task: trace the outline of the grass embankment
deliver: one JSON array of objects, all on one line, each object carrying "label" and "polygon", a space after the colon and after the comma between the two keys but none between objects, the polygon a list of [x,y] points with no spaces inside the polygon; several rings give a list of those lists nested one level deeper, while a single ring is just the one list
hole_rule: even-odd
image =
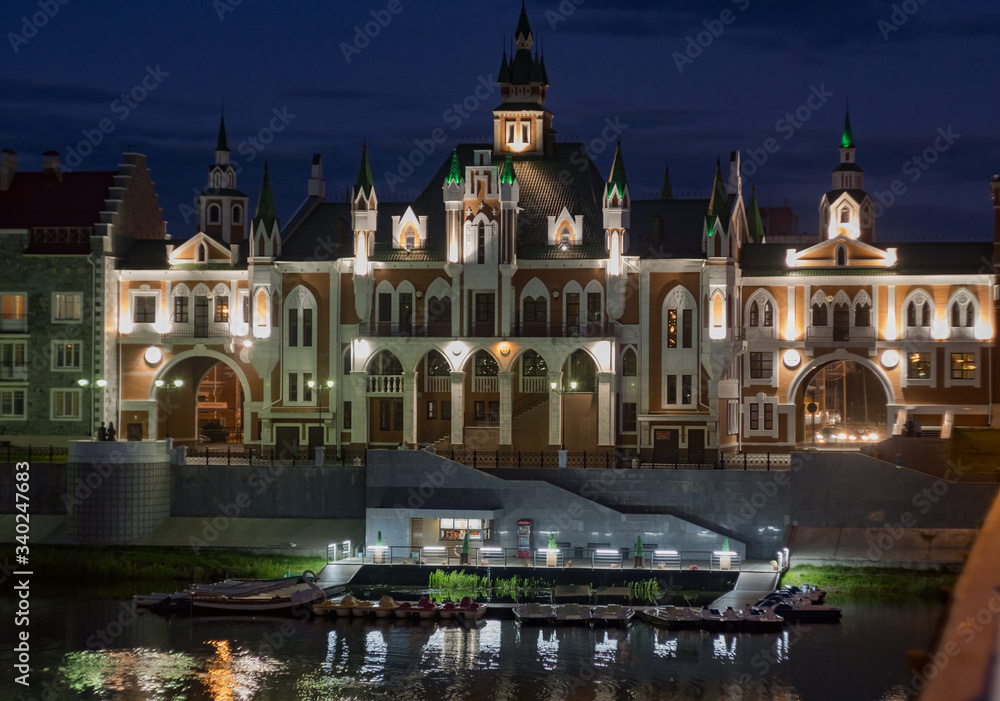
[{"label": "grass embankment", "polygon": [[30,554],[31,569],[35,574],[34,584],[89,589],[114,586],[128,588],[138,585],[173,582],[185,586],[194,582],[212,582],[232,578],[264,579],[279,578],[288,573],[300,573],[307,569],[317,572],[326,564],[325,558],[260,555],[239,552],[195,551],[189,548],[168,548],[121,546],[32,546]]},{"label": "grass embankment", "polygon": [[961,465],[966,471],[994,474],[998,468],[997,457],[1000,453],[1000,430],[990,429],[961,429],[955,428],[953,432],[949,447],[949,461],[955,465]]},{"label": "grass embankment", "polygon": [[783,576],[781,584],[800,586],[805,583],[815,585],[831,594],[862,598],[869,597],[894,597],[930,599],[939,598],[944,590],[953,586],[958,575],[937,570],[917,570],[898,568],[882,568],[800,565],[792,568]]}]

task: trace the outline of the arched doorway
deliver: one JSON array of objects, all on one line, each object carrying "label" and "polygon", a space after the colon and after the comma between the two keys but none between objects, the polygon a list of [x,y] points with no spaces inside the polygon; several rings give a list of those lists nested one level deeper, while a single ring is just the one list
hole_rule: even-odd
[{"label": "arched doorway", "polygon": [[593,357],[584,350],[580,349],[573,352],[564,362],[562,368],[562,387],[560,388],[562,404],[561,412],[563,421],[561,444],[574,452],[597,450],[598,443],[598,421],[597,366]]},{"label": "arched doorway", "polygon": [[887,379],[873,364],[866,360],[844,357],[835,359],[817,359],[810,367],[804,368],[795,388],[795,398],[797,414],[796,429],[796,443],[828,447],[858,447],[868,442],[885,439],[888,432],[888,418],[887,405],[894,401]]},{"label": "arched doorway", "polygon": [[[179,442],[196,445],[204,440],[199,436],[206,436],[210,442],[239,442],[260,440],[259,428],[251,426],[250,416],[245,413],[245,404],[251,390],[244,368],[226,355],[210,350],[184,351],[175,356],[158,371],[150,388],[149,399],[155,401],[155,423],[151,425],[149,438],[162,439],[169,436]],[[202,430],[208,423],[211,433],[207,434]],[[125,431],[132,430],[126,422]]]},{"label": "arched doorway", "polygon": [[400,445],[404,439],[404,404],[403,369],[398,357],[389,350],[381,350],[370,361],[367,368],[368,382],[367,392],[369,404],[369,442],[373,445]]}]

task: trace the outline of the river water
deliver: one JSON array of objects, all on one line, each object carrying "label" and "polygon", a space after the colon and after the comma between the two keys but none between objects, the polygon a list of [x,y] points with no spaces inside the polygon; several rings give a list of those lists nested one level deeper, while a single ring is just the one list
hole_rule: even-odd
[{"label": "river water", "polygon": [[214,701],[359,699],[443,700],[634,699],[757,701],[896,701],[915,697],[905,658],[908,649],[927,649],[943,608],[933,604],[844,603],[842,623],[801,625],[773,634],[662,631],[636,621],[627,630],[572,628],[521,628],[512,621],[489,620],[476,625],[319,618],[193,618],[136,612],[131,602],[105,598],[33,598],[30,619],[31,688],[13,684],[13,599],[0,599],[0,662],[5,670],[0,699],[210,700]]}]

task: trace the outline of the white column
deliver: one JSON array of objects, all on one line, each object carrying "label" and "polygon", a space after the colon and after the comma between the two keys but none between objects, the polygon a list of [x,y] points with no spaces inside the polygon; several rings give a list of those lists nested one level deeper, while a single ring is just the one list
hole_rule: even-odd
[{"label": "white column", "polygon": [[[549,444],[562,446],[562,404],[561,400],[562,372],[549,372],[548,379],[550,384],[549,395]],[[556,386],[559,391],[551,389],[551,382],[556,382]]]},{"label": "white column", "polygon": [[786,340],[796,340],[797,336],[796,331],[795,308],[796,298],[794,286],[789,285],[786,289],[786,323],[785,336]]},{"label": "white column", "polygon": [[499,373],[500,414],[499,417],[500,422],[499,433],[499,445],[512,445],[512,389],[513,373],[509,371]]},{"label": "white column", "polygon": [[352,406],[352,414],[351,443],[356,444],[368,444],[368,421],[367,388],[368,375],[366,371],[356,372],[351,372],[351,379],[353,387]]},{"label": "white column", "polygon": [[598,446],[613,446],[615,442],[615,399],[614,382],[615,374],[610,372],[597,372],[598,388]]},{"label": "white column", "polygon": [[451,372],[451,400],[452,404],[451,433],[450,443],[454,444],[464,444],[464,382],[465,372]]},{"label": "white column", "polygon": [[417,436],[416,425],[417,409],[416,405],[417,399],[417,394],[415,390],[415,383],[416,375],[412,372],[403,372],[403,439],[405,444],[411,445],[416,443]]}]

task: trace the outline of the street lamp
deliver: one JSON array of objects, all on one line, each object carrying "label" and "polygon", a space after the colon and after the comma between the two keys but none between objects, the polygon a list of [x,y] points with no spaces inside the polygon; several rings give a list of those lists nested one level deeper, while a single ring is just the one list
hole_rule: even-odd
[{"label": "street lamp", "polygon": [[319,425],[321,430],[320,437],[321,445],[325,444],[325,436],[320,398],[320,391],[331,391],[334,385],[334,380],[326,380],[326,387],[319,387],[314,380],[308,380],[307,385],[316,395],[316,399]]},{"label": "street lamp", "polygon": [[560,401],[560,424],[559,428],[560,436],[560,449],[565,451],[564,432],[565,425],[564,408],[564,401],[563,396],[567,391],[575,391],[577,387],[577,383],[574,379],[570,384],[569,390],[565,388],[560,388],[557,382],[550,382],[550,389],[559,395]]},{"label": "street lamp", "polygon": [[[103,379],[96,380],[95,385],[102,390],[101,402],[103,406],[103,389],[107,386],[107,381]],[[90,387],[90,380],[81,377],[77,382],[81,388],[86,389]],[[97,431],[95,425],[96,422],[96,417],[92,410],[92,418],[91,422],[92,434]]]},{"label": "street lamp", "polygon": [[167,392],[168,403],[167,401],[167,423],[166,438],[170,438],[170,428],[172,411],[170,411],[169,394],[171,390],[179,389],[184,385],[184,381],[181,379],[175,379],[172,383],[168,384],[163,380],[156,380],[154,383],[158,389],[165,389]]}]

